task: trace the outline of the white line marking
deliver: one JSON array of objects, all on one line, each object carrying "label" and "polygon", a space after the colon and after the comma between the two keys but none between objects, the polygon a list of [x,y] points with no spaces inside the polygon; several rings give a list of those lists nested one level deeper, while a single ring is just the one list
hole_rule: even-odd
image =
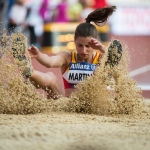
[{"label": "white line marking", "polygon": [[146,72],[150,70],[150,64],[148,65],[147,65],[137,69],[130,72],[130,76],[133,77]]}]

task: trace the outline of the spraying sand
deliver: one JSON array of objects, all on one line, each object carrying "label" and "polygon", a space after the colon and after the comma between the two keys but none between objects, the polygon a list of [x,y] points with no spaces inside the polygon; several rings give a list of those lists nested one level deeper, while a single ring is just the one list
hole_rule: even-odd
[{"label": "spraying sand", "polygon": [[[126,149],[137,150],[143,149],[145,150],[150,148],[150,134],[149,130],[150,124],[150,104],[144,100],[141,93],[141,89],[137,85],[135,81],[129,76],[128,66],[130,61],[128,51],[128,47],[122,43],[123,47],[123,56],[119,65],[111,69],[109,65],[104,67],[107,57],[107,53],[103,57],[100,65],[95,71],[94,76],[89,77],[85,80],[76,86],[76,91],[68,98],[61,98],[55,101],[51,99],[47,100],[43,94],[39,93],[36,89],[30,82],[26,83],[26,82],[21,74],[21,69],[17,62],[14,60],[11,48],[14,36],[20,36],[26,38],[20,33],[15,33],[10,36],[3,34],[1,38],[0,53],[0,66],[1,70],[0,75],[0,126],[1,124],[0,133],[0,149],[5,150],[10,149],[14,150],[21,149],[44,149],[42,150],[51,149],[53,150],[58,149],[72,150],[82,149],[89,150],[93,149],[97,150],[102,149],[114,150]],[[24,44],[27,44],[27,40],[25,40]]]}]

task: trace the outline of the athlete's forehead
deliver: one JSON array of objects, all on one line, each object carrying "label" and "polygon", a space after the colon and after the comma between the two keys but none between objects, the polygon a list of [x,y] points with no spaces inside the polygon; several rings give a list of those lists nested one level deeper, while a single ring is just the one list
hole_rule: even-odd
[{"label": "athlete's forehead", "polygon": [[92,37],[77,37],[76,41],[75,39],[76,44],[88,44],[88,43]]}]

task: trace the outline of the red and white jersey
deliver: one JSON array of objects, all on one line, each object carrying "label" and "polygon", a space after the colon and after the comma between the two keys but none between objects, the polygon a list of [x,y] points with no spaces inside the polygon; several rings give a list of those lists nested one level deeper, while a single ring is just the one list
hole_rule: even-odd
[{"label": "red and white jersey", "polygon": [[64,81],[64,85],[65,89],[70,88],[74,88],[74,86],[83,80],[84,80],[88,77],[86,76],[91,76],[98,65],[100,56],[101,56],[101,53],[95,52],[94,51],[93,59],[91,63],[87,62],[77,62],[76,58],[77,54],[76,52],[71,52],[71,59],[69,64],[65,71],[62,73],[63,81]]}]

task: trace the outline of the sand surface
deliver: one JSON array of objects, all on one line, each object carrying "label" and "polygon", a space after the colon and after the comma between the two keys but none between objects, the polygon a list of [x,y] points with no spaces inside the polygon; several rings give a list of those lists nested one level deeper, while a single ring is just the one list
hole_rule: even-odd
[{"label": "sand surface", "polygon": [[110,117],[94,115],[73,113],[55,112],[47,113],[28,115],[16,115],[0,114],[0,150],[28,150],[26,149],[35,150],[59,150],[57,149],[66,150],[150,150],[150,119],[141,119],[131,118],[126,116],[117,118],[118,117]]}]

